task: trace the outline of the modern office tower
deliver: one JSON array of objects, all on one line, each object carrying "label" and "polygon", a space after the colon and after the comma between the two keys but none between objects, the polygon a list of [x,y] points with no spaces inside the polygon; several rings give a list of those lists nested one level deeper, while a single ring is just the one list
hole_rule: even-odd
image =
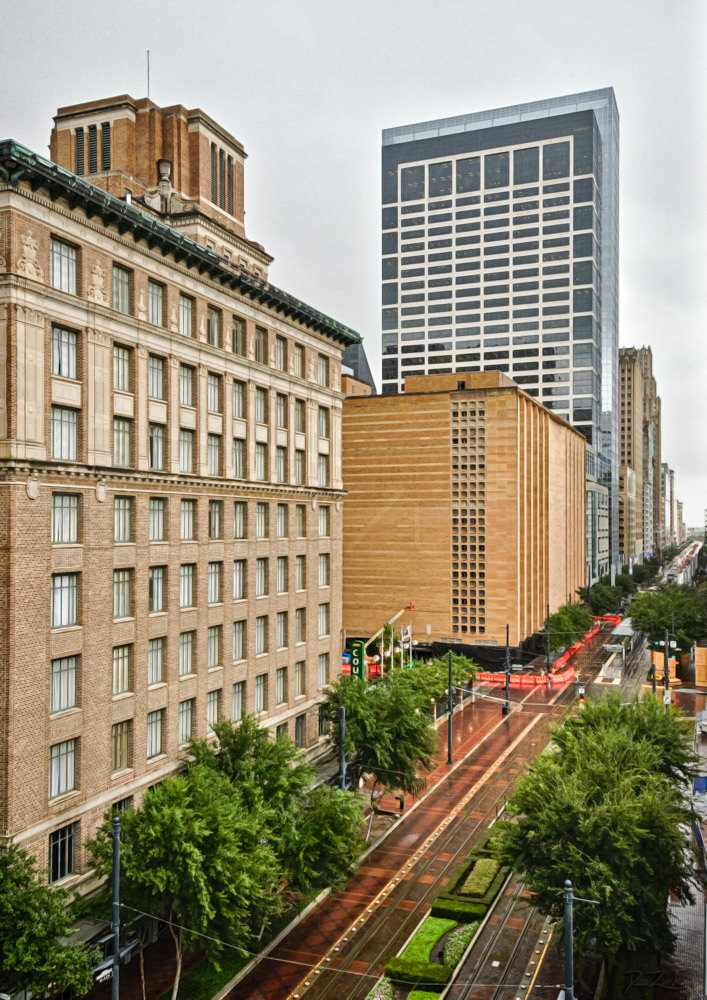
[{"label": "modern office tower", "polygon": [[343,472],[348,492],[344,508],[343,623],[348,636],[372,636],[387,619],[412,601],[418,606],[410,615],[415,639],[504,643],[507,623],[514,645],[543,625],[548,603],[552,612],[572,598],[585,580],[585,536],[584,509],[586,442],[582,435],[523,391],[501,372],[408,377],[405,393],[345,398],[343,408]]},{"label": "modern office tower", "polygon": [[619,490],[619,547],[622,564],[631,564],[642,560],[644,550],[643,539],[644,437],[644,376],[639,353],[635,348],[620,348],[619,353],[620,404],[620,467]]},{"label": "modern office tower", "polygon": [[146,788],[183,766],[184,746],[191,736],[207,737],[215,719],[254,713],[274,732],[287,733],[312,756],[324,746],[319,710],[322,688],[339,663],[341,616],[341,356],[359,335],[266,281],[270,256],[243,231],[241,146],[205,114],[120,98],[61,110],[51,142],[59,166],[11,141],[0,143],[0,747],[0,850],[8,835],[33,852],[53,883],[86,884],[84,844],[109,806],[139,799]]},{"label": "modern office tower", "polygon": [[[618,560],[618,303],[619,119],[611,88],[384,130],[382,154],[382,393],[400,392],[408,375],[495,369],[507,373],[530,394],[578,428],[587,440],[588,576],[594,580]],[[607,489],[609,493],[609,546],[604,548]]]},{"label": "modern office tower", "polygon": [[661,457],[661,400],[657,393],[656,379],[653,375],[653,363],[651,347],[642,347],[638,352],[643,378],[643,526],[644,554],[647,556],[661,549],[663,532],[662,525],[663,515],[662,511],[660,481]]}]

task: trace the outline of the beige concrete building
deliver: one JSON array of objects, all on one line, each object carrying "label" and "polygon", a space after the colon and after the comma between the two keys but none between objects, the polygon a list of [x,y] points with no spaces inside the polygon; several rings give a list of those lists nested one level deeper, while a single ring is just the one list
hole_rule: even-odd
[{"label": "beige concrete building", "polygon": [[[619,486],[619,549],[622,563],[639,562],[643,558],[643,493],[644,471],[644,381],[639,352],[634,348],[620,348],[619,354],[620,407],[619,438],[620,481]],[[637,517],[636,504],[640,509],[641,516]]]},{"label": "beige concrete building", "polygon": [[657,551],[662,547],[663,527],[663,509],[661,493],[661,465],[662,445],[661,422],[661,399],[657,392],[657,387],[653,371],[652,351],[650,347],[642,347],[638,352],[643,379],[643,524],[644,554]]},{"label": "beige concrete building", "polygon": [[347,635],[371,636],[387,618],[413,600],[418,608],[411,614],[414,637],[469,642],[504,642],[507,622],[515,644],[543,624],[548,603],[552,611],[572,597],[585,580],[585,438],[521,390],[507,375],[492,372],[407,377],[403,394],[363,398],[349,397],[344,402],[343,435],[344,482],[348,493],[344,510],[344,544],[343,619]]},{"label": "beige concrete building", "polygon": [[0,844],[9,836],[32,851],[53,881],[81,884],[87,871],[82,846],[109,805],[128,802],[179,767],[187,738],[206,736],[217,717],[257,713],[264,723],[316,754],[320,742],[319,691],[339,662],[341,634],[341,355],[359,335],[265,281],[270,256],[244,236],[242,202],[242,147],[204,114],[121,98],[60,111],[51,150],[64,169],[11,141],[0,144],[0,620]]}]

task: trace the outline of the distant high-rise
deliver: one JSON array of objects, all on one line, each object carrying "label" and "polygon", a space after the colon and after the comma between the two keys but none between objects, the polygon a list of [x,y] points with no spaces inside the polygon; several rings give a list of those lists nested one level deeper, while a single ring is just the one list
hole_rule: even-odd
[{"label": "distant high-rise", "polygon": [[571,422],[587,438],[587,555],[589,576],[595,578],[618,560],[618,221],[619,119],[612,88],[384,130],[382,156],[382,269],[382,393],[400,392],[407,375],[494,370],[506,372],[528,393]]}]

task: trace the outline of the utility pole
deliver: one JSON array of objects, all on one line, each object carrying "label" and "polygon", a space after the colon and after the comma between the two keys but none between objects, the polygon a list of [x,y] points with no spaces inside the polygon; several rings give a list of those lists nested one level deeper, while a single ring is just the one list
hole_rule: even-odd
[{"label": "utility pole", "polygon": [[450,765],[453,763],[453,741],[452,728],[453,706],[453,689],[452,666],[452,651],[449,649],[448,656],[449,676],[448,681],[449,685],[448,692],[448,757],[447,764]]},{"label": "utility pole", "polygon": [[669,689],[669,645],[669,634],[667,628],[665,632],[664,661],[664,680],[666,693]]},{"label": "utility pole", "polygon": [[566,880],[564,884],[564,939],[565,961],[565,1000],[574,1000],[573,946],[573,893],[571,881]]},{"label": "utility pole", "polygon": [[119,1000],[119,975],[120,953],[120,826],[120,815],[113,816],[112,835],[113,858],[112,881],[112,910],[111,931],[113,935],[113,964],[111,982],[111,1000]]},{"label": "utility pole", "polygon": [[505,701],[502,707],[502,715],[508,715],[510,711],[510,672],[511,668],[509,642],[509,626],[507,623],[506,630],[506,638],[505,661],[506,674],[505,687]]},{"label": "utility pole", "polygon": [[549,616],[550,618],[549,606],[549,602],[547,605],[547,639],[546,662],[548,676],[550,673],[550,646],[551,642]]},{"label": "utility pole", "polygon": [[340,728],[339,766],[340,786],[341,790],[345,790],[346,786],[346,765],[344,744],[345,740],[346,708],[342,705],[339,712]]}]

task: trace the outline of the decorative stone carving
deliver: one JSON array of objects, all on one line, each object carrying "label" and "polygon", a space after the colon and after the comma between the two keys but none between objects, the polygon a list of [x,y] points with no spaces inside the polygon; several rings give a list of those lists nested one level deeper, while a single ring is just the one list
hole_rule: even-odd
[{"label": "decorative stone carving", "polygon": [[139,358],[144,359],[148,358],[148,348],[144,345],[139,345],[137,348],[137,353]]},{"label": "decorative stone carving", "polygon": [[88,328],[87,333],[89,342],[106,347],[110,346],[112,342],[112,338],[106,333],[99,331],[94,328]]},{"label": "decorative stone carving", "polygon": [[96,262],[91,272],[93,280],[88,289],[88,299],[102,305],[108,305],[108,296],[105,287],[105,272],[98,262]]},{"label": "decorative stone carving", "polygon": [[137,315],[139,320],[147,320],[147,313],[146,298],[144,289],[141,289],[139,293],[137,305]]},{"label": "decorative stone carving", "polygon": [[38,241],[34,238],[32,230],[20,236],[23,247],[23,254],[19,258],[17,267],[18,273],[35,280],[44,281],[44,274],[43,269],[37,260],[37,255],[39,247]]},{"label": "decorative stone carving", "polygon": [[97,482],[95,489],[95,493],[97,502],[102,503],[106,500],[106,486],[104,481],[101,480]]},{"label": "decorative stone carving", "polygon": [[207,338],[206,335],[206,321],[203,313],[199,322],[198,333],[198,337],[200,341],[205,342]]},{"label": "decorative stone carving", "polygon": [[7,266],[5,257],[1,254],[0,255],[0,271],[5,271]]},{"label": "decorative stone carving", "polygon": [[173,305],[170,314],[170,332],[177,333],[179,328],[178,323],[178,316],[177,309],[176,305]]},{"label": "decorative stone carving", "polygon": [[338,368],[334,366],[332,369],[331,377],[332,387],[335,391],[339,391],[339,373]]},{"label": "decorative stone carving", "polygon": [[[269,360],[270,367],[275,367],[276,359],[276,354],[274,341],[270,343],[270,349],[270,362]],[[272,337],[271,340],[272,341]]]},{"label": "decorative stone carving", "polygon": [[37,478],[33,476],[28,478],[26,485],[26,491],[27,495],[30,500],[36,500],[39,494],[39,482]]},{"label": "decorative stone carving", "polygon": [[17,305],[17,315],[18,321],[22,322],[28,325],[39,327],[43,326],[44,320],[44,314],[39,311],[27,308],[21,305]]},{"label": "decorative stone carving", "polygon": [[315,379],[315,362],[314,358],[310,352],[307,369],[308,373],[308,377],[311,381]]}]

